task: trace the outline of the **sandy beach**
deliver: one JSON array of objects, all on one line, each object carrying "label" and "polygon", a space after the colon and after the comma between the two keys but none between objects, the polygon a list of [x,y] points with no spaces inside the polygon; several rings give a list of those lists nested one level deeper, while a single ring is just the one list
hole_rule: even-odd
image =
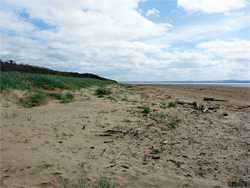
[{"label": "sandy beach", "polygon": [[[0,141],[1,147],[1,187],[19,188],[34,187],[60,187],[59,177],[65,184],[83,178],[87,186],[91,186],[99,177],[103,177],[114,183],[116,187],[138,187],[142,188],[157,187],[163,188],[168,187],[228,187],[231,182],[239,181],[250,182],[250,133],[249,111],[250,107],[250,92],[249,88],[197,85],[138,85],[132,88],[126,88],[114,85],[107,88],[113,91],[111,95],[100,98],[94,95],[95,87],[74,92],[75,101],[67,104],[61,104],[58,100],[50,99],[46,105],[30,108],[25,108],[17,104],[19,99],[25,97],[26,92],[15,90],[10,93],[1,93],[1,137]],[[176,104],[181,100],[194,101],[205,108],[213,107],[215,108],[205,113],[191,105]],[[204,97],[219,99],[214,101],[203,101]],[[175,107],[169,107],[169,103],[175,103]]]}]

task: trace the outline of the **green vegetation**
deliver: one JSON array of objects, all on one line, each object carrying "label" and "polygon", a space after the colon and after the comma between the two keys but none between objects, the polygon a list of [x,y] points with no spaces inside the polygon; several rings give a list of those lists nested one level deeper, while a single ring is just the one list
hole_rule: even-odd
[{"label": "green vegetation", "polygon": [[158,123],[164,123],[166,120],[166,118],[172,117],[166,114],[155,112],[157,113],[153,113],[150,115],[150,119],[151,119]]},{"label": "green vegetation", "polygon": [[31,121],[32,117],[33,116],[28,116],[27,119],[27,121]]},{"label": "green vegetation", "polygon": [[54,166],[55,165],[45,162],[47,161],[42,161],[43,165],[42,166],[46,168],[49,168]]},{"label": "green vegetation", "polygon": [[74,101],[74,95],[72,93],[68,92],[66,94],[62,96],[61,103],[68,103]]},{"label": "green vegetation", "polygon": [[[97,179],[91,187],[94,188],[115,188],[115,187],[114,183],[112,186],[111,183],[109,181],[102,177],[98,178],[100,179]],[[78,183],[73,182],[68,185],[65,184],[67,183],[64,183],[59,177],[58,179],[60,183],[60,187],[63,188],[83,188],[88,187],[85,184],[84,180],[82,178],[78,180]]]},{"label": "green vegetation", "polygon": [[127,123],[131,123],[132,121],[133,120],[126,119],[122,120]]},{"label": "green vegetation", "polygon": [[177,105],[173,102],[170,102],[168,105],[169,108],[173,107],[174,109],[176,106]]},{"label": "green vegetation", "polygon": [[101,177],[102,178],[97,179],[93,187],[96,188],[115,188],[115,185],[111,185],[111,183],[105,179]]},{"label": "green vegetation", "polygon": [[28,108],[32,108],[33,106],[33,105],[29,99],[20,99],[19,101],[19,105],[20,103],[23,107]]},{"label": "green vegetation", "polygon": [[9,116],[7,112],[3,113],[5,114],[1,113],[5,116],[6,119],[10,117]]},{"label": "green vegetation", "polygon": [[13,110],[13,115],[12,113],[13,118],[20,116],[19,115],[19,113],[14,111]]},{"label": "green vegetation", "polygon": [[249,187],[249,183],[241,179],[238,181],[233,181],[228,183],[229,187]]},{"label": "green vegetation", "polygon": [[61,100],[61,103],[66,103],[73,102],[74,100],[74,96],[71,92],[67,92],[64,94],[63,94],[60,92],[50,92],[46,93],[46,95],[52,97],[56,99]]},{"label": "green vegetation", "polygon": [[164,127],[160,127],[161,130],[164,131],[168,130],[168,129]]},{"label": "green vegetation", "polygon": [[101,87],[99,88],[95,91],[95,95],[97,95],[99,97],[103,97],[105,95],[109,95],[113,93],[108,89]]},{"label": "green vegetation", "polygon": [[116,83],[111,81],[97,80],[99,79],[86,78],[70,77],[53,75],[33,74],[29,73],[11,72],[0,72],[0,76],[1,82],[0,91],[13,89],[26,90],[44,89],[51,90],[59,88],[60,89],[79,90],[82,88],[84,88],[92,86],[96,86],[103,87],[107,85],[114,84]]},{"label": "green vegetation", "polygon": [[134,86],[127,84],[118,84],[121,86],[128,89],[134,88]]},{"label": "green vegetation", "polygon": [[176,122],[171,122],[165,125],[167,126],[167,127],[171,129],[174,129],[179,126]]},{"label": "green vegetation", "polygon": [[166,104],[165,103],[161,103],[160,106],[160,108],[165,109],[166,109]]},{"label": "green vegetation", "polygon": [[34,107],[35,106],[40,105],[46,103],[46,95],[43,91],[41,92],[32,94],[31,96],[30,94],[30,101]]},{"label": "green vegetation", "polygon": [[142,114],[144,115],[142,116],[147,116],[150,112],[150,108],[149,107],[141,106],[136,107],[139,109],[143,109]]},{"label": "green vegetation", "polygon": [[84,168],[85,164],[88,164],[86,162],[83,162],[79,163],[79,166],[82,168]]},{"label": "green vegetation", "polygon": [[204,170],[201,168],[199,168],[199,170],[197,172],[198,175],[203,176],[205,175],[205,170]]},{"label": "green vegetation", "polygon": [[175,165],[179,168],[181,167],[181,162],[179,161],[174,163],[176,164]]},{"label": "green vegetation", "polygon": [[68,103],[74,101],[74,96],[70,91],[64,94],[58,91],[56,92],[46,92],[42,90],[62,89],[75,90],[79,90],[82,88],[93,86],[97,86],[101,87],[97,91],[98,96],[104,95],[111,94],[111,91],[102,87],[112,84],[116,83],[112,81],[107,81],[89,78],[67,77],[66,76],[50,75],[37,74],[14,72],[0,72],[0,77],[1,81],[0,92],[5,90],[9,91],[13,89],[28,90],[30,93],[28,97],[19,100],[19,104],[25,107],[30,108],[41,105],[46,104],[46,98],[51,97],[61,101],[61,103]]},{"label": "green vegetation", "polygon": [[79,179],[78,182],[78,183],[73,182],[72,184],[71,182],[69,186],[67,186],[59,177],[58,179],[60,183],[60,187],[63,188],[85,188],[85,183],[83,179]]},{"label": "green vegetation", "polygon": [[56,99],[61,100],[63,98],[63,94],[60,92],[48,92],[47,95],[48,96],[52,97]]},{"label": "green vegetation", "polygon": [[74,135],[70,133],[71,134],[67,134],[63,132],[62,133],[62,139],[67,139],[64,137],[68,137],[70,138]]},{"label": "green vegetation", "polygon": [[155,154],[161,153],[162,152],[158,149],[155,149],[153,145],[152,147],[148,148]]},{"label": "green vegetation", "polygon": [[64,94],[60,92],[46,92],[38,90],[40,91],[37,92],[29,95],[29,97],[22,99],[19,100],[19,104],[20,104],[24,107],[28,108],[32,108],[32,107],[41,105],[46,103],[46,100],[47,96],[52,97],[56,99],[61,100],[61,103],[66,103],[73,102],[74,100],[74,96],[71,92],[67,92]]}]

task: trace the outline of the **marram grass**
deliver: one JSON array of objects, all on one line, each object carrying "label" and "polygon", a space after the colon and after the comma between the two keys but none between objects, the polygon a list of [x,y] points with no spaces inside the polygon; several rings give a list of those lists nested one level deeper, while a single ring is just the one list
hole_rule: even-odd
[{"label": "marram grass", "polygon": [[1,79],[0,91],[14,89],[25,90],[46,89],[44,90],[62,89],[75,90],[79,90],[82,88],[84,88],[92,86],[104,87],[111,84],[116,84],[115,82],[90,78],[67,77],[63,76],[54,75],[34,74],[28,73],[12,72],[0,72],[0,81]]}]

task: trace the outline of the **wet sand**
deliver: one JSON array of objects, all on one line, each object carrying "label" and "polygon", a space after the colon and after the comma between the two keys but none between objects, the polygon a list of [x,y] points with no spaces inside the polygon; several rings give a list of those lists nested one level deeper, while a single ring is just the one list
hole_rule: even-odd
[{"label": "wet sand", "polygon": [[[17,104],[18,100],[26,96],[24,91],[16,91],[1,94],[1,137],[0,141],[1,161],[1,187],[59,187],[58,177],[67,184],[82,177],[86,183],[87,187],[92,185],[99,176],[108,179],[118,187],[227,187],[229,182],[243,180],[249,182],[250,126],[249,122],[250,98],[250,92],[249,88],[189,85],[146,85],[142,84],[130,89],[115,86],[109,87],[114,93],[101,99],[93,95],[95,88],[83,89],[74,93],[76,100],[68,104],[61,104],[58,100],[49,99],[46,105],[30,108],[24,108]],[[180,100],[190,100],[206,107],[219,106],[219,109],[212,110],[212,113],[203,113],[192,106],[178,104],[174,107],[169,108],[168,104]],[[203,101],[204,96],[227,101]],[[147,106],[150,110],[149,114],[143,111]]]}]

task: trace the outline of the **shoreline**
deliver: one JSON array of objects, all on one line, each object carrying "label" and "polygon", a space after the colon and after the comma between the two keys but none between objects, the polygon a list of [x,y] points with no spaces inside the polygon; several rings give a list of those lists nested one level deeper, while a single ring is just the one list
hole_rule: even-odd
[{"label": "shoreline", "polygon": [[[239,87],[250,88],[250,83],[150,83],[144,82],[146,83],[140,82],[141,83],[128,82],[124,82],[124,84],[137,85],[141,85],[139,84],[146,85],[164,85],[162,86],[167,85],[192,85],[196,86],[194,85],[201,86],[217,86],[234,87]],[[121,83],[123,83],[122,81]]]}]

